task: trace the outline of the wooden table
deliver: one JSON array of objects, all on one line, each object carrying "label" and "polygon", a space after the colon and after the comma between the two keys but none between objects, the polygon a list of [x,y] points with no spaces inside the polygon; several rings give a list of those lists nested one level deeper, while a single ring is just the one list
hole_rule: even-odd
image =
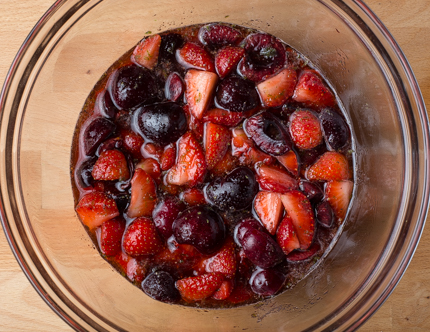
[{"label": "wooden table", "polygon": [[[368,322],[359,331],[430,331],[430,230],[428,226],[423,234],[420,244],[406,273],[393,293],[386,302]],[[40,297],[33,288],[21,270],[12,253],[5,238],[4,233],[0,231],[0,331],[54,331],[56,332],[73,330],[56,315]],[[367,3],[386,25],[402,48],[414,71],[428,108],[430,104],[430,0],[366,0]],[[54,0],[22,0],[18,1],[0,0],[0,82],[3,82],[13,58],[30,30]]]}]

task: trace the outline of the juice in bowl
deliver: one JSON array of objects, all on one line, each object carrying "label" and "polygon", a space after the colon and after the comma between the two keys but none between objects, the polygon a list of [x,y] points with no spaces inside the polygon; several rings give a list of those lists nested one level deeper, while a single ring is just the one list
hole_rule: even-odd
[{"label": "juice in bowl", "polygon": [[274,36],[261,31],[227,23],[209,23],[183,27],[145,37],[107,70],[90,93],[79,117],[72,146],[72,183],[77,214],[103,258],[127,279],[152,298],[163,302],[207,308],[228,308],[257,302],[287,291],[308,275],[318,264],[324,264],[324,257],[333,246],[341,232],[352,196],[354,181],[353,134],[335,92],[314,65],[302,54]]}]

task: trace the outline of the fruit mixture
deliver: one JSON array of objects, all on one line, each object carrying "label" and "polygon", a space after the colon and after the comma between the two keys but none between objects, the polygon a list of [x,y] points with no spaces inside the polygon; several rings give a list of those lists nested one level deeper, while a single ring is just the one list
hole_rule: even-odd
[{"label": "fruit mixture", "polygon": [[79,118],[72,148],[72,174],[77,214],[103,257],[126,278],[152,298],[164,302],[210,308],[230,307],[253,303],[280,293],[295,285],[315,267],[339,232],[346,215],[353,189],[353,161],[351,131],[333,92],[320,74],[305,57],[271,34],[222,22],[180,28],[146,37],[110,67],[89,95]]}]

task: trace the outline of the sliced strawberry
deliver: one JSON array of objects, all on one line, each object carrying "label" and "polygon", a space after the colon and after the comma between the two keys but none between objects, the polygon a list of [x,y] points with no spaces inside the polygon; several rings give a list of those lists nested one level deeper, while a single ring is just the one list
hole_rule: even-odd
[{"label": "sliced strawberry", "polygon": [[137,158],[141,158],[142,156],[141,152],[141,148],[144,143],[144,139],[139,135],[130,130],[129,130],[124,129],[120,131],[121,138],[122,136],[123,145],[127,152],[129,152],[133,157]]},{"label": "sliced strawberry", "polygon": [[276,236],[277,241],[283,251],[287,255],[292,251],[300,248],[300,243],[298,238],[290,215],[286,214],[280,224],[277,231]]},{"label": "sliced strawberry", "polygon": [[292,149],[285,154],[281,156],[276,157],[279,162],[293,175],[297,177],[299,176],[299,167],[298,156]]},{"label": "sliced strawberry", "polygon": [[249,138],[248,138],[243,129],[239,128],[234,128],[232,132],[232,152],[233,156],[238,157],[239,163],[242,165],[253,166],[258,163],[271,164],[274,158],[254,147],[254,142]]},{"label": "sliced strawberry", "polygon": [[180,194],[180,199],[182,200],[190,206],[201,205],[206,204],[206,200],[204,194],[202,190],[197,188],[189,188]]},{"label": "sliced strawberry", "polygon": [[139,284],[142,282],[147,274],[147,270],[144,265],[143,262],[134,258],[130,258],[127,264],[126,268],[126,272],[128,279],[134,283]]},{"label": "sliced strawberry", "polygon": [[150,175],[146,173],[143,169],[137,168],[135,172],[131,181],[131,198],[130,203],[127,210],[127,216],[131,218],[139,217],[144,216],[151,216],[157,201],[156,186],[155,182]]},{"label": "sliced strawberry", "polygon": [[274,192],[283,193],[287,192],[290,190],[298,189],[298,181],[287,173],[287,172],[277,167],[268,165],[262,165],[257,168],[257,180],[260,185],[261,189]]},{"label": "sliced strawberry", "polygon": [[162,242],[158,234],[154,223],[150,218],[141,217],[134,220],[126,229],[123,238],[123,246],[124,252],[133,257],[145,256],[150,255],[154,255],[161,251],[163,247]]},{"label": "sliced strawberry", "polygon": [[158,59],[159,51],[161,43],[161,39],[160,35],[154,35],[149,37],[148,37],[140,42],[133,51],[132,60],[136,63],[140,65],[149,69],[153,69],[157,63]]},{"label": "sliced strawberry", "polygon": [[191,42],[187,42],[182,48],[177,50],[176,57],[179,63],[188,68],[193,68],[207,71],[214,72],[214,63],[211,54],[202,47],[196,44]]},{"label": "sliced strawberry", "polygon": [[105,194],[100,192],[90,192],[82,197],[79,202],[76,208],[76,211],[84,225],[88,226],[90,230],[102,225],[102,223],[110,219],[117,217],[119,213],[115,200],[109,197]]},{"label": "sliced strawberry", "polygon": [[282,217],[284,210],[280,195],[281,194],[270,192],[264,191],[260,191],[256,196],[254,200],[254,209],[260,220],[270,234],[273,235],[275,234],[279,223]]},{"label": "sliced strawberry", "polygon": [[211,170],[224,156],[228,150],[231,140],[231,134],[230,130],[226,127],[209,122],[206,122],[204,128],[204,140],[205,156],[208,170]]},{"label": "sliced strawberry", "polygon": [[179,291],[183,299],[187,301],[197,301],[202,300],[212,295],[219,289],[221,285],[224,280],[223,274],[219,273],[209,273],[200,276],[184,278],[176,281],[176,287]]},{"label": "sliced strawberry", "polygon": [[303,103],[308,106],[311,106],[319,108],[326,107],[330,107],[334,106],[336,102],[333,94],[326,86],[323,82],[321,78],[315,70],[304,70],[300,75],[292,98],[297,102]]},{"label": "sliced strawberry", "polygon": [[310,202],[304,194],[299,191],[295,190],[287,193],[281,196],[282,202],[288,215],[290,216],[296,232],[298,238],[300,242],[300,248],[304,250],[309,248],[312,242],[314,233],[315,225],[315,220],[313,210]]},{"label": "sliced strawberry", "polygon": [[198,119],[200,119],[203,117],[203,113],[209,105],[212,99],[213,94],[215,90],[218,77],[215,73],[198,70],[191,69],[186,73],[185,78],[186,90],[185,94],[189,109],[192,115]]},{"label": "sliced strawberry", "polygon": [[172,72],[168,77],[165,84],[165,98],[171,101],[177,101],[183,93],[184,91],[184,83],[182,79],[177,72]]},{"label": "sliced strawberry", "polygon": [[229,149],[224,156],[222,160],[221,160],[216,164],[212,170],[212,173],[217,176],[221,176],[226,174],[233,170],[237,165],[237,160],[236,158],[232,156],[231,149]]},{"label": "sliced strawberry", "polygon": [[229,46],[225,46],[216,54],[215,59],[215,67],[218,74],[221,78],[223,78],[233,71],[245,53],[244,49],[240,47]]},{"label": "sliced strawberry", "polygon": [[197,260],[201,257],[201,255],[194,246],[185,244],[179,244],[175,243],[175,247],[173,251],[171,248],[165,248],[155,257],[155,261],[159,264],[171,267],[175,269],[192,269]]},{"label": "sliced strawberry", "polygon": [[130,175],[128,166],[127,161],[123,153],[118,150],[107,150],[101,153],[98,159],[94,165],[92,172],[92,177],[96,180],[118,180],[122,181],[128,179]]},{"label": "sliced strawberry", "polygon": [[162,170],[167,170],[171,168],[175,164],[176,156],[176,145],[174,144],[168,144],[164,149],[164,151],[160,159],[160,165]]},{"label": "sliced strawberry", "polygon": [[245,302],[249,300],[253,297],[253,294],[251,290],[243,285],[239,285],[234,288],[227,301],[233,304],[236,304]]},{"label": "sliced strawberry", "polygon": [[159,180],[161,173],[160,165],[155,159],[151,158],[147,158],[142,161],[136,165],[136,169],[138,168],[142,169],[155,180]]},{"label": "sliced strawberry", "polygon": [[223,274],[229,279],[233,278],[236,272],[237,268],[237,262],[234,241],[230,238],[226,240],[226,241],[220,250],[213,256],[207,259],[203,262],[206,272],[218,272]]},{"label": "sliced strawberry", "polygon": [[243,120],[244,116],[245,115],[241,112],[233,112],[226,110],[218,108],[214,108],[207,111],[205,113],[202,119],[205,122],[211,122],[216,124],[223,125],[229,127],[233,127],[237,125]]},{"label": "sliced strawberry", "polygon": [[284,104],[293,94],[297,81],[297,76],[296,71],[292,68],[285,68],[275,75],[258,84],[257,89],[260,95],[263,105],[267,107],[278,107]]},{"label": "sliced strawberry", "polygon": [[346,158],[343,154],[336,152],[328,151],[323,154],[314,164],[310,166],[306,172],[306,176],[308,180],[315,181],[332,181],[347,180],[349,177],[349,167],[348,162]]},{"label": "sliced strawberry", "polygon": [[224,281],[223,281],[220,287],[212,296],[213,299],[218,300],[224,300],[228,298],[231,294],[233,290],[234,286],[234,284],[232,280],[226,280]]},{"label": "sliced strawberry", "polygon": [[353,181],[331,181],[326,184],[325,191],[325,197],[328,202],[333,209],[338,223],[340,223],[344,220],[351,198],[353,186]]},{"label": "sliced strawberry", "polygon": [[121,243],[123,235],[125,228],[125,221],[120,218],[114,218],[103,222],[100,228],[100,249],[102,253],[108,256],[114,256],[120,252],[121,248]]},{"label": "sliced strawberry", "polygon": [[163,153],[163,148],[159,147],[152,143],[147,143],[143,145],[141,150],[143,158],[152,158],[158,161],[159,161]]},{"label": "sliced strawberry", "polygon": [[204,154],[200,145],[192,133],[188,132],[181,137],[178,143],[178,155],[176,163],[169,171],[166,176],[166,181],[170,184],[181,186],[184,185],[189,185],[193,186],[198,183],[201,182],[205,174],[207,168]]},{"label": "sliced strawberry", "polygon": [[289,121],[289,129],[291,137],[294,143],[298,148],[307,150],[312,149],[316,147],[321,144],[323,140],[323,136],[321,127],[320,122],[316,115],[312,111],[306,110],[298,109],[290,116]]}]

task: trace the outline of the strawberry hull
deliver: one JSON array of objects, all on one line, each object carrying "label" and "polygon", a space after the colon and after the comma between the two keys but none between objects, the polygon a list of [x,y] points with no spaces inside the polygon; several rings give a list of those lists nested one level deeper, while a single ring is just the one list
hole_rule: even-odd
[{"label": "strawberry hull", "polygon": [[323,77],[305,57],[276,37],[260,31],[226,23],[211,23],[180,28],[145,37],[110,67],[91,92],[80,115],[72,148],[73,187],[77,214],[103,258],[129,281],[151,298],[163,302],[202,308],[228,308],[254,303],[287,291],[306,276],[333,243],[346,219],[354,186],[352,144],[352,133],[332,90]]}]

